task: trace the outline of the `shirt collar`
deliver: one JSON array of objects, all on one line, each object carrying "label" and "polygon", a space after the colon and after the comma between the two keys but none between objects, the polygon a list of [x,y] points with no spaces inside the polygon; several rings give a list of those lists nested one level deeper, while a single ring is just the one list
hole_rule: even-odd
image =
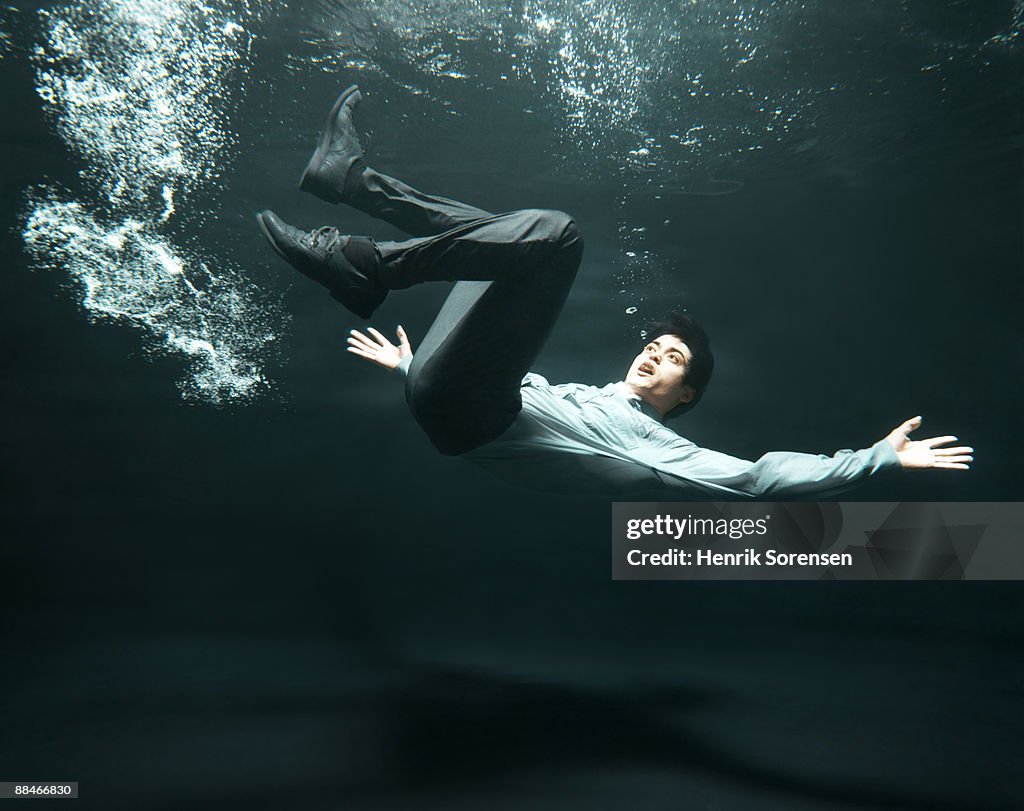
[{"label": "shirt collar", "polygon": [[634,393],[630,387],[623,381],[619,381],[614,384],[616,392],[625,398],[633,408],[659,423],[663,423],[663,416],[651,405]]}]

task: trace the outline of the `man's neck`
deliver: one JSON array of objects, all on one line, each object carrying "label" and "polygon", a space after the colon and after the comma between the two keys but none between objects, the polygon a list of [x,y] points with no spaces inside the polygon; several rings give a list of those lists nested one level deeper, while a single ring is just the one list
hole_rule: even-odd
[{"label": "man's neck", "polygon": [[657,405],[637,391],[625,381],[619,381],[616,385],[626,398],[631,400],[638,401],[640,405],[640,410],[648,416],[660,422],[664,419],[664,412]]}]

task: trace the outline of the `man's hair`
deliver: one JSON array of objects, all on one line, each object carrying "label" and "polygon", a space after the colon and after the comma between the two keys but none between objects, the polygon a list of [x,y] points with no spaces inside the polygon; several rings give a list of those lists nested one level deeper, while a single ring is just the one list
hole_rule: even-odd
[{"label": "man's hair", "polygon": [[649,325],[646,330],[647,341],[663,335],[674,335],[684,342],[693,356],[687,366],[684,382],[694,390],[694,397],[690,402],[681,404],[670,410],[664,415],[666,419],[679,416],[697,405],[710,381],[714,366],[714,359],[707,334],[701,325],[688,314],[672,311],[661,321]]}]

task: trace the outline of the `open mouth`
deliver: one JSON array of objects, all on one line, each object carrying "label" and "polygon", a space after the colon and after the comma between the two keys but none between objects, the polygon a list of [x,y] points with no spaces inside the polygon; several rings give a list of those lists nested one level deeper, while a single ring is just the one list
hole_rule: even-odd
[{"label": "open mouth", "polygon": [[654,366],[651,362],[644,362],[638,369],[638,374],[646,376],[653,375],[656,370]]}]

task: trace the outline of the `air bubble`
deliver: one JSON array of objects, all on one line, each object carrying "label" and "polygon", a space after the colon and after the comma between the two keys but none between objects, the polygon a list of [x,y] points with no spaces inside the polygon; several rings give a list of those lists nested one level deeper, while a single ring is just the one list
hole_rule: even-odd
[{"label": "air bubble", "polygon": [[[51,115],[59,135],[84,166],[78,200],[50,186],[29,190],[23,237],[34,267],[59,269],[72,277],[80,306],[91,320],[113,321],[140,329],[148,353],[183,355],[189,363],[188,377],[178,384],[184,396],[215,403],[252,396],[268,386],[260,368],[278,325],[286,320],[278,306],[262,300],[258,291],[227,258],[212,256],[179,237],[172,241],[166,225],[197,189],[208,193],[211,182],[229,167],[236,134],[224,124],[231,100],[225,80],[233,71],[247,72],[241,25],[227,18],[227,4],[214,0],[97,0],[84,10],[73,4],[44,14],[44,42],[36,51],[36,91]],[[202,276],[201,291],[191,280]],[[217,277],[207,271],[218,266]]]}]

